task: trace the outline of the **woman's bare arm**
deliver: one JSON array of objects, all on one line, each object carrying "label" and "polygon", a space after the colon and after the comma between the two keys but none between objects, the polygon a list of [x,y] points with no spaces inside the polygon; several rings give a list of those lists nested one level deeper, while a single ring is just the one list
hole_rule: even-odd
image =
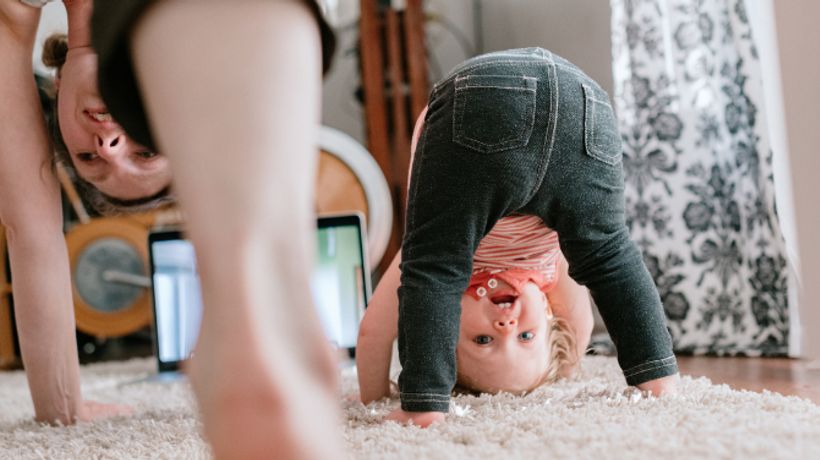
[{"label": "woman's bare arm", "polygon": [[[5,226],[11,271],[18,337],[37,420],[66,424],[108,416],[131,413],[129,407],[83,401],[81,396],[68,256],[65,244],[59,186],[52,169],[51,149],[33,73],[32,54],[40,13],[39,9],[27,6],[16,0],[0,0],[0,121],[0,197],[0,223]],[[90,5],[90,0],[72,0],[71,5]]]},{"label": "woman's bare arm", "polygon": [[62,232],[62,216],[58,184],[52,172],[48,137],[32,70],[32,53],[40,12],[15,0],[3,0],[0,4],[0,93],[0,187],[0,221],[6,226],[19,338],[37,420],[72,424],[79,415],[81,406],[78,359],[74,334],[74,323],[67,252]]},{"label": "woman's bare arm", "polygon": [[395,257],[383,276],[366,311],[360,326],[356,356],[361,401],[366,404],[390,395],[389,371],[392,355],[392,349],[393,343],[397,336],[398,320],[398,296],[397,291],[400,284],[400,272],[399,267],[401,256],[400,251]]}]

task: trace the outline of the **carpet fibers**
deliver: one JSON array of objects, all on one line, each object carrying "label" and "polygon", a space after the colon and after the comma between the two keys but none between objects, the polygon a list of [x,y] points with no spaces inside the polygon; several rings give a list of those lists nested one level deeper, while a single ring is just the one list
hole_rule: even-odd
[{"label": "carpet fibers", "polygon": [[[735,391],[724,385],[712,385],[707,379],[683,377],[679,395],[650,399],[628,389],[613,358],[588,357],[578,378],[544,387],[524,397],[505,395],[457,398],[447,423],[426,429],[379,423],[396,401],[377,403],[366,407],[355,402],[356,384],[352,368],[344,371],[342,380],[343,410],[346,417],[345,435],[352,458],[462,459],[537,458],[607,459],[651,458],[656,459],[727,458],[820,459],[820,407],[807,400],[770,393]],[[148,359],[83,367],[84,393],[93,400],[129,403],[136,408],[136,415],[64,428],[36,424],[23,372],[0,372],[0,458],[114,459],[127,458],[208,458],[208,449],[200,437],[192,398],[186,383],[128,383],[150,374],[155,364]]]}]

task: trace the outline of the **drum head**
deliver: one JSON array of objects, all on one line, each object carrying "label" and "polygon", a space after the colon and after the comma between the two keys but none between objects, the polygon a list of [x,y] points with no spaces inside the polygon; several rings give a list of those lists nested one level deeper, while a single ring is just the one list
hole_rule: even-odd
[{"label": "drum head", "polygon": [[367,227],[369,261],[370,267],[377,267],[385,252],[391,235],[393,220],[393,211],[391,195],[386,179],[372,155],[354,139],[343,132],[323,126],[320,131],[319,145],[321,150],[317,183],[317,212],[321,214],[357,211],[364,215]]}]

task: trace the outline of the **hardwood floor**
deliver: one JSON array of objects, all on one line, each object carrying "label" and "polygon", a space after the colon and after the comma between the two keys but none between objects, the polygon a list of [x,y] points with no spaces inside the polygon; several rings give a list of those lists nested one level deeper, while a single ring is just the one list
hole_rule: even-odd
[{"label": "hardwood floor", "polygon": [[820,362],[809,362],[801,360],[782,358],[705,357],[678,356],[678,362],[681,373],[685,375],[704,376],[708,378],[714,383],[725,383],[736,389],[745,389],[759,392],[765,389],[787,395],[799,396],[820,404]]}]

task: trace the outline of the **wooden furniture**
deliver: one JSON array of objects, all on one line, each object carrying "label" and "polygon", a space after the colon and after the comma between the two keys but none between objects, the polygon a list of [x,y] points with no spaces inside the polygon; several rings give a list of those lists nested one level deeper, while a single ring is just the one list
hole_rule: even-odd
[{"label": "wooden furniture", "polygon": [[16,348],[15,330],[13,322],[11,304],[11,282],[7,266],[7,255],[5,235],[5,228],[0,224],[0,369],[15,367],[19,365],[19,359],[17,355]]},{"label": "wooden furniture", "polygon": [[324,184],[325,193],[317,197],[317,213],[322,214],[333,213],[345,210],[361,212],[366,218],[368,214],[368,206],[364,190],[358,178],[348,165],[332,154],[323,151],[320,155],[318,170],[318,182]]},{"label": "wooden furniture", "polygon": [[406,0],[401,10],[393,6],[393,2],[376,0],[360,0],[360,42],[361,70],[364,93],[366,134],[368,148],[380,166],[388,182],[395,206],[394,215],[394,230],[380,268],[385,269],[400,246],[406,206],[408,170],[410,155],[410,141],[414,122],[426,104],[429,86],[425,42],[423,1],[419,0]]},{"label": "wooden furniture", "polygon": [[369,152],[353,138],[338,130],[324,126],[320,128],[319,139],[320,154],[316,190],[317,214],[329,214],[349,212],[360,212],[365,219],[370,268],[375,268],[383,258],[390,242],[393,227],[394,213],[389,185],[379,166]]}]

